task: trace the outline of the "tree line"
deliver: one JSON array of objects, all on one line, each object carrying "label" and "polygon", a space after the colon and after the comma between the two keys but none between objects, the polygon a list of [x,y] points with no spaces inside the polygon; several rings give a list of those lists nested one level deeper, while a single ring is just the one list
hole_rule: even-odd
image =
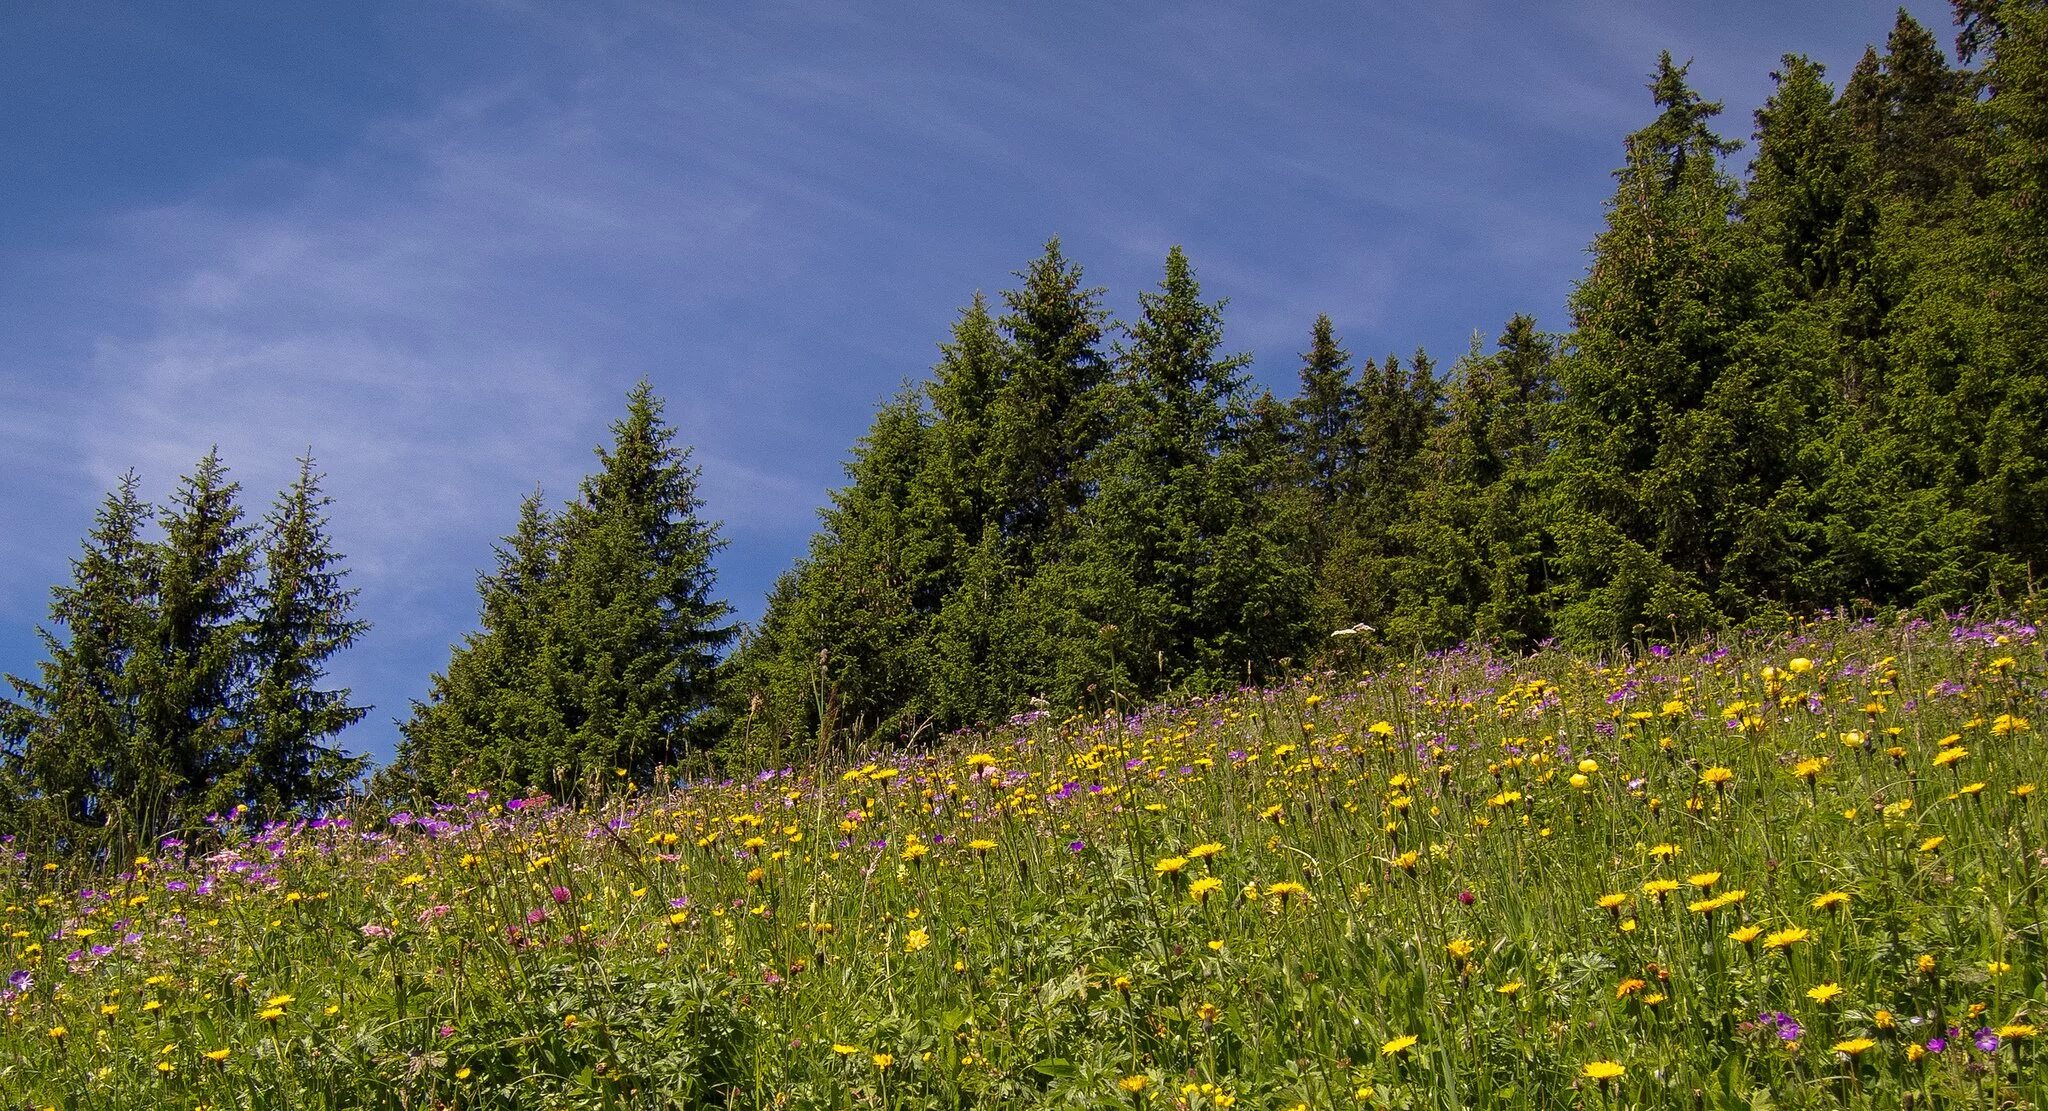
[{"label": "tree line", "polygon": [[1668,52],[1649,84],[1656,115],[1632,135],[1563,335],[1520,315],[1441,373],[1426,353],[1355,361],[1325,316],[1310,328],[1293,398],[1252,391],[1185,256],[1176,248],[1134,322],[1115,326],[1055,240],[994,306],[978,298],[962,311],[934,372],[884,407],[857,449],[807,556],[780,581],[729,668],[739,719],[729,742],[755,761],[822,737],[850,745],[958,728],[1044,702],[1103,707],[1245,681],[1331,651],[1333,630],[1372,626],[1380,645],[1421,651],[1476,637],[1517,648],[1552,639],[1589,646],[1781,620],[1822,606],[1955,607],[2028,591],[2048,534],[2048,370],[2042,355],[2048,165],[2048,14],[2038,2],[1959,1],[1959,68],[1906,12],[1836,90],[1818,62],[1788,54],[1754,123],[1747,177],[1730,172],[1734,142]]},{"label": "tree line", "polygon": [[250,522],[218,451],[209,451],[161,508],[145,503],[132,470],[104,500],[69,584],[54,589],[51,617],[69,636],[41,631],[47,655],[36,678],[5,677],[13,696],[0,703],[0,830],[53,848],[102,850],[121,844],[144,847],[162,830],[200,827],[208,816],[319,810],[338,798],[366,764],[328,742],[367,713],[345,689],[327,685],[326,662],[368,631],[352,614],[354,596],[327,533],[327,499],[310,455],[261,520]]},{"label": "tree line", "polygon": [[[880,406],[805,555],[774,586],[762,620],[742,632],[713,593],[718,526],[704,516],[695,470],[644,382],[573,500],[552,510],[536,492],[479,582],[481,618],[403,725],[398,757],[373,786],[395,797],[514,785],[576,794],[610,782],[645,784],[687,759],[754,767],[818,750],[920,740],[1043,705],[1103,709],[1264,678],[1361,642],[1420,651],[1478,638],[1515,649],[1550,640],[1593,646],[1765,623],[1824,606],[1952,608],[2027,592],[2048,535],[2048,226],[2048,8],[2034,0],[1956,0],[1958,64],[1906,13],[1836,89],[1819,63],[1788,54],[1753,125],[1747,173],[1732,172],[1737,144],[1668,53],[1649,84],[1655,116],[1625,139],[1614,192],[1562,334],[1519,315],[1444,368],[1423,351],[1357,360],[1326,315],[1310,325],[1292,397],[1255,389],[1187,255],[1174,248],[1133,320],[1117,322],[1056,238],[994,299],[976,295],[960,313],[931,373]],[[79,828],[119,814],[179,815],[236,804],[317,809],[359,769],[322,742],[363,712],[319,684],[323,660],[361,634],[324,537],[310,460],[256,542],[232,511],[232,485],[209,455],[147,539],[132,476],[109,498],[70,585],[56,591],[44,674],[5,705],[1,814],[59,814]]]}]

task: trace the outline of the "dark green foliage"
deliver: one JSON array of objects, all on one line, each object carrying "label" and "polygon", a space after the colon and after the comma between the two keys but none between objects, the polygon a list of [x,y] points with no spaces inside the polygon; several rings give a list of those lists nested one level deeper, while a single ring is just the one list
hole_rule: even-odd
[{"label": "dark green foliage", "polygon": [[[367,626],[349,616],[355,593],[341,586],[344,573],[325,531],[324,506],[310,458],[259,530],[245,522],[238,492],[217,452],[210,452],[179,485],[168,508],[153,510],[141,501],[133,472],[106,499],[69,585],[54,589],[51,620],[68,634],[41,631],[48,655],[37,683],[8,676],[18,700],[0,704],[0,736],[5,738],[6,821],[26,836],[75,850],[145,847],[164,830],[194,828],[207,813],[251,805],[282,811],[312,812],[336,800],[362,765],[324,742],[366,713],[348,702],[348,691],[320,690],[326,660],[360,636]],[[161,524],[161,540],[145,535],[150,523]]]},{"label": "dark green foliage", "polygon": [[1963,0],[1961,50],[1982,72],[1953,68],[1930,33],[1904,13],[1836,95],[1818,63],[1788,54],[1757,120],[1748,180],[1732,177],[1713,104],[1666,53],[1648,87],[1658,114],[1632,136],[1565,335],[1544,336],[1529,317],[1512,318],[1490,353],[1475,346],[1444,382],[1424,354],[1353,364],[1327,315],[1314,321],[1292,400],[1247,394],[1242,360],[1221,354],[1221,305],[1205,303],[1179,251],[1112,362],[1102,358],[1099,299],[1053,242],[993,320],[979,298],[963,316],[929,387],[886,408],[857,454],[810,556],[783,581],[736,671],[749,719],[784,742],[912,738],[1017,712],[1037,699],[1093,709],[1174,687],[1200,689],[1366,639],[1325,639],[1365,623],[1394,648],[1432,648],[1475,637],[1521,647],[1549,638],[1601,645],[1842,605],[1953,607],[2028,588],[2048,533],[2048,283],[2043,279],[2048,148],[2048,14],[2036,3]]},{"label": "dark green foliage", "polygon": [[131,470],[102,505],[81,556],[73,562],[73,583],[54,588],[50,619],[69,633],[65,638],[46,628],[39,631],[47,655],[38,682],[7,676],[17,699],[2,706],[9,788],[15,808],[9,816],[17,832],[103,825],[112,811],[124,806],[144,774],[137,765],[154,762],[157,754],[143,731],[139,658],[148,639],[157,578],[157,558],[144,533],[154,511],[138,497],[139,479]]},{"label": "dark green foliage", "polygon": [[1550,633],[1545,604],[1547,550],[1552,546],[1539,505],[1543,469],[1552,449],[1558,392],[1554,367],[1555,341],[1537,333],[1533,319],[1521,315],[1510,320],[1492,356],[1473,351],[1459,365],[1449,388],[1445,421],[1434,430],[1419,463],[1424,476],[1412,503],[1412,518],[1398,530],[1406,553],[1395,574],[1400,595],[1397,611],[1385,620],[1386,640],[1399,645],[1435,645],[1471,636],[1525,645]]},{"label": "dark green foliage", "polygon": [[258,554],[254,533],[237,501],[240,485],[229,480],[216,452],[210,452],[180,484],[161,519],[164,529],[152,630],[137,660],[142,676],[141,716],[144,734],[158,755],[142,765],[142,777],[131,793],[140,815],[159,816],[170,813],[173,802],[194,796],[205,809],[230,808],[240,795],[241,756],[251,739],[235,702],[249,658],[245,649],[255,630],[252,612]]},{"label": "dark green foliage", "polygon": [[1247,419],[1243,394],[1245,356],[1223,355],[1221,305],[1204,302],[1186,256],[1176,247],[1168,256],[1160,290],[1140,295],[1141,313],[1120,356],[1114,433],[1091,460],[1095,491],[1080,515],[1079,537],[1068,559],[1040,569],[1057,586],[1045,592],[1044,604],[1062,614],[1065,627],[1080,633],[1040,680],[1048,695],[1068,705],[1112,692],[1136,698],[1175,686],[1203,687],[1244,678],[1294,650],[1301,636],[1308,577],[1266,529],[1255,495],[1258,475],[1237,434]]},{"label": "dark green foliage", "polygon": [[919,606],[919,596],[934,594],[929,553],[937,542],[932,526],[946,527],[943,515],[921,515],[912,504],[932,436],[919,395],[908,390],[883,409],[847,467],[849,485],[836,492],[807,558],[778,581],[761,627],[740,651],[734,667],[746,689],[748,720],[740,743],[761,742],[761,754],[777,760],[803,739],[913,732],[929,717],[931,662],[922,648],[930,636],[931,602]]},{"label": "dark green foliage", "polygon": [[1042,600],[1073,542],[1093,485],[1087,463],[1113,425],[1099,291],[1088,287],[1055,238],[1002,297],[1006,312],[995,318],[979,295],[961,315],[929,383],[901,394],[884,407],[847,466],[848,484],[837,491],[806,557],[777,583],[764,618],[729,665],[728,706],[738,718],[728,745],[735,758],[761,762],[821,744],[854,748],[877,736],[905,740],[1012,712],[1038,691],[1068,644],[1060,611]]},{"label": "dark green foliage", "polygon": [[1001,378],[986,404],[984,466],[991,496],[988,514],[1012,552],[1028,558],[1040,558],[1063,541],[1088,492],[1081,464],[1112,431],[1106,393],[1109,365],[1101,349],[1105,313],[1100,307],[1101,290],[1083,286],[1081,268],[1067,261],[1056,238],[1048,242],[1044,254],[1019,275],[1024,284],[1002,294],[1007,310],[1000,323],[1009,345]]},{"label": "dark green foliage", "polygon": [[595,779],[650,783],[660,767],[681,762],[711,746],[717,656],[733,636],[726,605],[711,598],[712,558],[721,545],[715,525],[702,519],[696,473],[662,417],[662,404],[644,380],[629,395],[627,415],[613,424],[613,445],[598,451],[601,468],[581,484],[580,496],[556,516],[545,512],[538,493],[523,502],[518,530],[498,548],[496,569],[480,578],[481,628],[453,651],[449,666],[406,722],[397,765],[380,789],[444,794],[473,788],[539,786],[571,796],[586,791]]},{"label": "dark green foliage", "polygon": [[341,560],[326,534],[326,508],[331,502],[321,491],[311,457],[303,457],[297,481],[279,497],[266,519],[258,617],[252,632],[249,716],[252,736],[241,775],[242,791],[262,812],[315,811],[336,801],[367,764],[363,757],[351,757],[323,741],[362,719],[368,708],[352,705],[348,689],[321,689],[327,660],[368,632],[368,624],[350,616],[357,592],[345,586]]}]

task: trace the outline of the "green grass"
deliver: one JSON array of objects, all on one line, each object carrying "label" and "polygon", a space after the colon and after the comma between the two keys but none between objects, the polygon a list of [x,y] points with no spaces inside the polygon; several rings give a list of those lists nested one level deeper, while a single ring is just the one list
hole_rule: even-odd
[{"label": "green grass", "polygon": [[886,761],[615,798],[586,812],[495,798],[393,822],[363,813],[323,827],[239,828],[104,875],[19,859],[3,899],[11,965],[34,983],[10,989],[0,1033],[0,1092],[25,1107],[1014,1107],[1583,1107],[2048,1106],[2033,1025],[2044,1018],[2043,853],[2042,650],[2029,623],[1982,621],[1898,624],[1820,622],[1776,638],[1614,661],[1462,651],[1369,674],[1324,672],[1283,687],[1109,718],[1036,722]]}]

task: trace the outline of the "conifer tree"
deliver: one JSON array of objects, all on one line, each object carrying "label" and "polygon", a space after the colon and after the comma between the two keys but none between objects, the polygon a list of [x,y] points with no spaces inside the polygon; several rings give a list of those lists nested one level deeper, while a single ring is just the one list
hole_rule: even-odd
[{"label": "conifer tree", "polygon": [[846,467],[849,483],[835,492],[806,558],[778,581],[759,629],[736,656],[733,675],[755,716],[756,750],[809,752],[815,741],[855,750],[876,733],[902,735],[915,731],[931,717],[929,615],[918,608],[921,581],[929,575],[930,525],[912,505],[913,491],[925,469],[930,434],[920,394],[906,389],[880,411]]},{"label": "conifer tree", "polygon": [[144,533],[154,511],[138,495],[140,479],[130,470],[102,504],[81,555],[73,562],[73,582],[54,588],[49,620],[64,634],[47,627],[37,631],[47,653],[36,681],[7,675],[14,699],[0,700],[0,753],[12,805],[0,817],[14,834],[64,847],[130,804],[126,793],[152,774],[146,769],[163,754],[144,736],[138,657],[149,635],[157,581],[156,554]]},{"label": "conifer tree", "polygon": [[1159,291],[1140,295],[1141,312],[1121,353],[1116,429],[1091,464],[1098,490],[1085,507],[1072,566],[1054,571],[1069,602],[1069,636],[1055,673],[1047,677],[1063,701],[1081,701],[1092,684],[1098,693],[1145,694],[1179,684],[1213,684],[1265,665],[1300,641],[1307,577],[1263,531],[1252,493],[1255,475],[1235,435],[1244,417],[1245,356],[1223,354],[1221,304],[1205,302],[1183,251],[1170,251]]},{"label": "conifer tree", "polygon": [[647,782],[654,768],[710,746],[706,714],[715,698],[717,661],[734,634],[728,604],[713,598],[713,558],[723,546],[716,524],[705,520],[689,449],[677,447],[651,385],[643,379],[629,394],[626,416],[614,423],[611,449],[598,451],[601,468],[582,483],[581,496],[561,517],[560,601],[550,623],[566,655],[562,674],[574,689],[562,706],[569,734],[567,759],[586,771],[623,769],[638,782]]},{"label": "conifer tree", "polygon": [[658,765],[674,763],[709,747],[718,653],[732,638],[727,606],[710,595],[716,575],[710,561],[721,545],[715,524],[704,520],[687,449],[677,447],[650,385],[643,380],[629,395],[626,415],[612,425],[613,445],[598,450],[601,466],[559,516],[543,511],[538,494],[523,504],[519,530],[498,549],[496,572],[481,578],[482,627],[455,650],[446,674],[436,676],[428,701],[415,704],[400,754],[405,776],[429,793],[445,794],[480,785],[539,786],[574,796],[586,790],[592,778],[622,773],[636,783],[649,781]]},{"label": "conifer tree", "polygon": [[239,503],[240,484],[231,480],[217,450],[210,450],[180,482],[160,520],[164,527],[153,626],[137,657],[141,697],[142,735],[158,755],[137,767],[141,777],[130,794],[139,826],[174,824],[195,812],[226,811],[245,798],[242,776],[254,739],[245,705],[256,620],[254,605],[259,559],[256,536]]},{"label": "conifer tree", "polygon": [[1042,255],[1019,274],[1023,285],[1002,295],[1007,310],[998,322],[1012,349],[1001,382],[990,401],[988,467],[993,496],[990,510],[1010,551],[1025,559],[1054,558],[1088,492],[1080,465],[1107,436],[1111,421],[1105,389],[1110,368],[1101,348],[1106,313],[1100,306],[1101,290],[1084,286],[1081,267],[1067,260],[1056,237],[1048,242]]},{"label": "conifer tree", "polygon": [[326,741],[366,716],[367,708],[352,704],[348,688],[322,689],[328,660],[368,632],[368,623],[351,615],[358,591],[344,585],[345,571],[327,533],[327,498],[310,455],[301,458],[298,477],[267,514],[262,552],[263,571],[251,644],[252,683],[247,711],[252,739],[241,776],[245,793],[263,812],[316,811],[336,801],[368,762],[363,757],[350,757]]},{"label": "conifer tree", "polygon": [[1441,420],[1441,395],[1432,360],[1419,348],[1405,368],[1398,355],[1389,354],[1382,363],[1369,359],[1359,371],[1352,398],[1355,451],[1342,498],[1333,503],[1329,545],[1319,564],[1314,604],[1318,624],[1327,628],[1359,623],[1384,624],[1395,610],[1399,572],[1404,556],[1398,531],[1411,516],[1411,501],[1424,477],[1419,458],[1432,428]]},{"label": "conifer tree", "polygon": [[559,537],[557,524],[537,490],[522,500],[516,530],[494,547],[494,569],[477,577],[480,602],[479,628],[453,649],[448,668],[432,677],[428,699],[414,702],[411,717],[401,726],[402,738],[394,764],[380,771],[374,794],[394,796],[417,792],[435,795],[456,784],[523,784],[552,779],[553,727],[560,719],[541,668],[548,645],[548,622],[558,590]]},{"label": "conifer tree", "polygon": [[[216,449],[181,480],[169,507],[157,511],[142,503],[132,471],[106,501],[70,585],[55,589],[51,620],[69,633],[41,632],[48,654],[39,684],[8,677],[21,700],[0,707],[0,737],[5,737],[4,781],[22,820],[33,820],[41,834],[78,849],[144,845],[165,829],[196,827],[202,815],[243,806],[310,811],[332,802],[362,765],[325,741],[366,713],[348,702],[348,692],[319,689],[325,661],[367,628],[348,614],[355,593],[342,588],[341,560],[325,534],[324,499],[308,458],[294,487],[280,495],[260,540],[237,501],[239,493]],[[144,535],[151,522],[162,524],[161,540]]]},{"label": "conifer tree", "polygon": [[1718,159],[1737,148],[1708,127],[1721,105],[1703,100],[1685,80],[1685,70],[1665,53],[1650,88],[1661,114],[1629,138],[1605,230],[1595,239],[1593,269],[1572,296],[1576,352],[1560,371],[1569,400],[1558,473],[1551,481],[1560,547],[1557,562],[1572,598],[1558,615],[1561,633],[1590,641],[1626,640],[1638,624],[1704,625],[1718,613],[1700,573],[1715,561],[1710,525],[1719,510],[1701,501],[1720,491],[1732,432],[1724,420],[1707,419],[1682,430],[1678,424],[1701,405],[1732,360],[1740,331],[1751,310],[1753,280],[1730,220],[1738,195]]},{"label": "conifer tree", "polygon": [[1303,493],[1308,542],[1304,557],[1309,567],[1321,567],[1344,521],[1344,515],[1357,506],[1365,450],[1364,431],[1360,418],[1361,396],[1355,383],[1349,354],[1338,344],[1330,318],[1320,313],[1312,326],[1309,350],[1302,355],[1299,395],[1293,400],[1286,439],[1300,470],[1297,481]]},{"label": "conifer tree", "polygon": [[1009,712],[1015,685],[1005,678],[1014,672],[999,654],[1006,646],[996,633],[1015,601],[1018,582],[1008,557],[1015,549],[1004,541],[999,476],[1005,468],[995,456],[997,402],[1014,366],[1015,353],[979,293],[954,327],[928,389],[931,406],[931,450],[911,498],[935,534],[927,582],[940,596],[918,598],[919,608],[931,615],[929,655],[933,718],[941,725],[951,726],[996,718]]},{"label": "conifer tree", "polygon": [[[1963,31],[1958,48],[1969,57],[1985,57],[1973,148],[1982,154],[1987,198],[1967,211],[1972,233],[1963,248],[1946,253],[1939,298],[1931,297],[1917,350],[1939,368],[1949,354],[1954,372],[1936,377],[1933,388],[1944,388],[1951,429],[1980,430],[1964,473],[1967,504],[1987,521],[1990,542],[1985,571],[1990,589],[2008,593],[2028,588],[2048,547],[2048,353],[2048,173],[2048,9],[2034,0],[1964,0],[1956,6]],[[1941,311],[1950,315],[1950,325],[1939,333]]]},{"label": "conifer tree", "polygon": [[1448,393],[1445,421],[1434,429],[1420,460],[1423,477],[1412,502],[1412,519],[1397,528],[1403,551],[1395,567],[1401,599],[1383,631],[1391,644],[1433,647],[1472,636],[1522,645],[1549,634],[1544,606],[1549,542],[1539,505],[1541,476],[1551,448],[1557,394],[1553,341],[1537,332],[1532,318],[1517,315],[1509,321],[1492,355],[1482,355],[1477,348],[1459,363]]},{"label": "conifer tree", "polygon": [[1934,36],[1902,7],[1886,43],[1883,80],[1884,114],[1876,139],[1878,170],[1892,191],[1919,204],[1933,203],[1957,183],[1969,183],[1972,177],[1972,118],[1977,89],[1974,75],[1952,68]]}]

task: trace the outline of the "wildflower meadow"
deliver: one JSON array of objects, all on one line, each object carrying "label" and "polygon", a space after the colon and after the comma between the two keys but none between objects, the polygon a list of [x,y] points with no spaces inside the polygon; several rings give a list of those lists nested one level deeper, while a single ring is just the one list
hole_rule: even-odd
[{"label": "wildflower meadow", "polygon": [[614,794],[585,808],[477,792],[462,803],[260,826],[236,813],[91,870],[16,853],[5,859],[0,1105],[25,1108],[948,1107],[1257,1108],[2040,1107],[2048,826],[2042,796],[2043,655],[2035,624],[2014,619],[1822,620],[1767,636],[1662,646],[1611,657],[1462,649],[1417,660],[1315,671],[1276,686],[1064,720],[1040,715],[906,752]]}]

